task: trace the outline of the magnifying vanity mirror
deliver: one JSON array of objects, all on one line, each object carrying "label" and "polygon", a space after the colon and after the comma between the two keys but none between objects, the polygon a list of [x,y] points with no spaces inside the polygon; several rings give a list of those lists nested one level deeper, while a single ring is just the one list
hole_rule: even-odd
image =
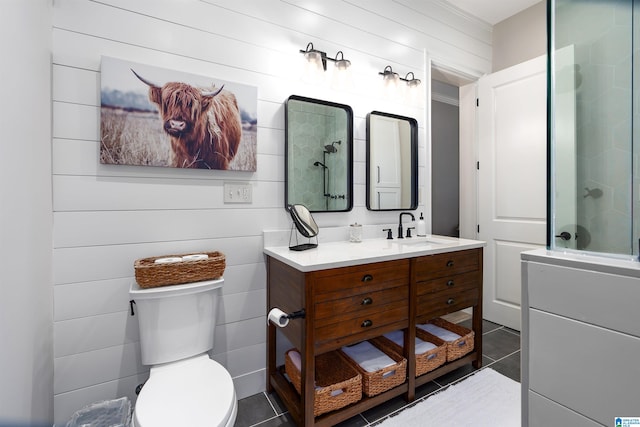
[{"label": "magnifying vanity mirror", "polygon": [[285,107],[285,207],[297,204],[306,206],[310,212],[342,212],[351,210],[353,204],[352,189],[353,127],[353,113],[350,106],[293,95],[287,99]]},{"label": "magnifying vanity mirror", "polygon": [[[310,242],[302,244],[298,243],[297,234],[295,240],[296,244],[292,244],[293,241],[291,233],[290,236],[289,249],[296,251],[301,251],[316,248],[318,245],[318,241],[317,237],[319,229],[313,217],[307,208],[302,205],[292,205],[287,208],[290,214],[294,225],[297,230],[301,235],[310,239],[314,237],[316,238],[315,243]],[[293,233],[293,226],[291,232]]]},{"label": "magnifying vanity mirror", "polygon": [[418,195],[417,188],[417,147],[418,143],[417,130],[417,121],[412,118],[374,111],[367,115],[366,126],[366,156],[367,176],[366,182],[367,188],[366,201],[368,210],[411,210],[417,208]]}]

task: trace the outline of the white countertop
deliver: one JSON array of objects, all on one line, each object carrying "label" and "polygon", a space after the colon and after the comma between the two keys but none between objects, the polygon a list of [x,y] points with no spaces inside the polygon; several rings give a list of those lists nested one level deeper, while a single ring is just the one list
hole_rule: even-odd
[{"label": "white countertop", "polygon": [[376,262],[395,260],[482,247],[487,244],[481,241],[472,240],[433,235],[428,236],[389,240],[384,238],[366,239],[359,243],[353,243],[346,241],[320,242],[317,248],[301,251],[290,250],[288,246],[265,246],[264,253],[279,260],[300,271],[305,272],[358,265]]}]

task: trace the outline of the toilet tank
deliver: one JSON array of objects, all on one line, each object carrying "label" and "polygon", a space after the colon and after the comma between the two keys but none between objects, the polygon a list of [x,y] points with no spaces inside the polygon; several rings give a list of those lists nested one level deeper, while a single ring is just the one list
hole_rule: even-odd
[{"label": "toilet tank", "polygon": [[135,302],[135,316],[138,318],[142,364],[153,365],[180,360],[209,351],[213,346],[218,300],[224,280],[220,278],[215,280],[184,284],[151,288],[140,288],[136,282],[131,285],[130,296]]}]

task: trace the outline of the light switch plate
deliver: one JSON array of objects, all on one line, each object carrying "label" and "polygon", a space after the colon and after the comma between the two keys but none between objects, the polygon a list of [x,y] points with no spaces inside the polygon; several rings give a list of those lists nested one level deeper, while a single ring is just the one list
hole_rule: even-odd
[{"label": "light switch plate", "polygon": [[252,187],[251,183],[241,182],[224,182],[224,186],[223,190],[224,194],[224,203],[252,203]]}]

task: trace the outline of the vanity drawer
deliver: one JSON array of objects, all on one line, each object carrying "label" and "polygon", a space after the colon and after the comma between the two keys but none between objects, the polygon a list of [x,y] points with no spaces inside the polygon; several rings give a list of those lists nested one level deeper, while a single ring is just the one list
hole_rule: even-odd
[{"label": "vanity drawer", "polygon": [[339,340],[339,339],[363,333],[389,325],[408,321],[408,309],[406,301],[400,300],[382,306],[374,310],[360,311],[342,314],[315,322],[315,337],[317,341]]},{"label": "vanity drawer", "polygon": [[370,291],[377,291],[402,285],[408,285],[410,279],[409,270],[409,260],[405,259],[355,267],[350,267],[324,271],[316,274],[313,281],[314,285],[314,301],[318,302],[346,297],[363,293],[363,289]]},{"label": "vanity drawer", "polygon": [[469,289],[478,287],[481,280],[479,271],[471,271],[471,272],[455,275],[447,275],[434,280],[425,281],[417,283],[417,294],[420,295],[437,292],[446,291],[454,291]]},{"label": "vanity drawer", "polygon": [[371,291],[336,299],[319,302],[315,304],[315,312],[314,317],[316,324],[320,324],[323,319],[329,319],[349,313],[355,312],[359,315],[364,315],[384,309],[385,306],[396,301],[401,301],[405,306],[409,296],[409,289],[407,285],[403,285],[371,292]]},{"label": "vanity drawer", "polygon": [[459,274],[480,269],[481,254],[480,249],[471,249],[469,250],[452,252],[420,257],[415,260],[415,277],[418,282],[449,275]]},{"label": "vanity drawer", "polygon": [[416,309],[417,317],[427,316],[420,320],[426,320],[477,305],[479,301],[479,287],[462,289],[423,294],[418,296]]}]

